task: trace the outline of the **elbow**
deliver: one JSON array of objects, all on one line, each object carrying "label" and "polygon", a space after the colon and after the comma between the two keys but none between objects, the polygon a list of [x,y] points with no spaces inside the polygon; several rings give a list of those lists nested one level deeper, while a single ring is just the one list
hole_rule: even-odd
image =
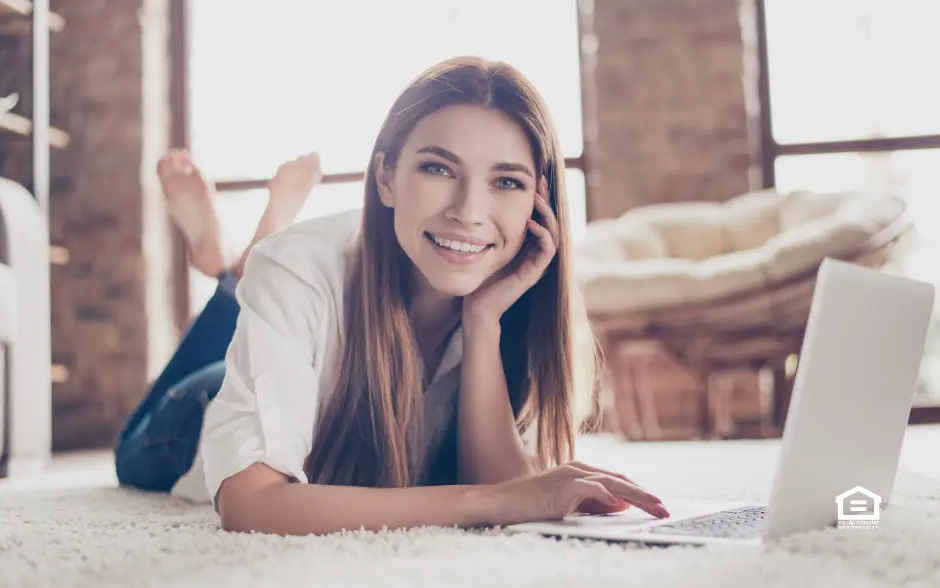
[{"label": "elbow", "polygon": [[250,496],[238,495],[231,495],[226,496],[220,491],[218,503],[218,509],[221,529],[227,532],[249,533],[254,532],[266,532],[258,523],[263,520],[256,516],[252,516],[252,513],[257,513],[257,509],[252,503]]},{"label": "elbow", "polygon": [[244,526],[235,516],[229,514],[227,515],[220,515],[220,525],[222,530],[228,532],[251,532],[254,530]]},{"label": "elbow", "polygon": [[220,515],[220,526],[223,531],[234,533],[256,533],[286,536],[292,533],[278,528],[266,520],[250,516],[246,516],[240,513],[229,513],[225,515]]},{"label": "elbow", "polygon": [[219,508],[220,526],[223,531],[229,532],[242,533],[263,532],[266,530],[259,528],[258,521],[247,515],[251,512],[251,505],[228,502],[224,507],[220,500]]},{"label": "elbow", "polygon": [[266,498],[267,492],[258,492],[257,494],[239,497],[225,501],[220,496],[219,507],[220,528],[225,532],[244,533],[258,533],[285,536],[295,534],[302,534],[291,528],[289,523],[285,523],[283,513],[272,511],[270,507],[272,503]]},{"label": "elbow", "polygon": [[[223,482],[218,495],[218,510],[221,528],[226,532],[249,533],[258,533],[285,536],[325,535],[339,530],[329,514],[329,510],[310,498],[304,491],[311,487],[291,483],[282,475],[268,475],[271,471],[264,466],[252,466],[247,473],[239,474]],[[267,479],[258,479],[258,472]]]},{"label": "elbow", "polygon": [[221,528],[225,531],[249,533],[253,532],[270,533],[278,533],[279,529],[276,521],[281,513],[272,510],[278,502],[278,497],[269,497],[272,492],[276,494],[280,488],[290,485],[286,477],[260,464],[254,464],[245,470],[224,480],[218,491],[217,502]]}]

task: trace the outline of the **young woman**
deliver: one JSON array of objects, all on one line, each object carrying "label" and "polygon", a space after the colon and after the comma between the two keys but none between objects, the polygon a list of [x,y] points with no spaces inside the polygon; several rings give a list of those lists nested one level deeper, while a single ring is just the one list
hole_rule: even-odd
[{"label": "young woman", "polygon": [[[572,406],[572,328],[580,319],[571,280],[563,160],[546,107],[530,83],[512,66],[460,57],[434,66],[415,79],[393,105],[375,143],[366,177],[364,210],[284,226],[291,215],[276,211],[258,230],[259,238],[233,272],[221,272],[221,260],[203,269],[221,273],[219,290],[195,322],[173,359],[129,422],[116,452],[121,483],[213,501],[224,529],[294,534],[434,525],[502,525],[564,516],[573,512],[616,512],[632,504],[657,517],[669,516],[661,501],[624,476],[572,461],[575,429]],[[316,164],[304,159],[282,166],[272,183],[270,207],[297,210],[317,179]],[[218,247],[202,248],[192,236],[192,260],[221,259]],[[524,436],[534,438],[534,456],[525,450]],[[210,243],[219,230],[200,229]]]}]

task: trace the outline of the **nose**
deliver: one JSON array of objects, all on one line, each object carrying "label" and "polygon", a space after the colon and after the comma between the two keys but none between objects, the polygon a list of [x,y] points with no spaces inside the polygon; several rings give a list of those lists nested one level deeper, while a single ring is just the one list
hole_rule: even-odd
[{"label": "nose", "polygon": [[466,226],[481,225],[487,213],[490,202],[489,192],[486,185],[468,180],[459,181],[453,197],[453,202],[448,211],[448,218]]}]

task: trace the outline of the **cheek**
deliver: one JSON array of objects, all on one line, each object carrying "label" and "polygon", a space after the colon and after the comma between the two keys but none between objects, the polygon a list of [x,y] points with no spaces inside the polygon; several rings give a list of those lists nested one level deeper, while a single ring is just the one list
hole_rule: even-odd
[{"label": "cheek", "polygon": [[530,219],[532,210],[531,206],[527,207],[524,205],[514,208],[511,215],[507,215],[502,224],[504,228],[502,233],[506,241],[506,248],[514,254],[518,252],[522,247],[527,236],[531,234],[527,226],[528,219]]},{"label": "cheek", "polygon": [[407,174],[395,185],[398,196],[397,201],[405,205],[401,207],[408,216],[418,219],[426,218],[435,214],[444,207],[446,200],[446,184],[434,178],[428,178],[418,174]]}]

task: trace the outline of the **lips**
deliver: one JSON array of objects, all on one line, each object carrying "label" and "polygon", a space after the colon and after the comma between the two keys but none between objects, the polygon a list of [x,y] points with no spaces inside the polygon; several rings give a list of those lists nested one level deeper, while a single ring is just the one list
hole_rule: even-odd
[{"label": "lips", "polygon": [[481,253],[492,247],[494,244],[468,237],[463,238],[448,235],[443,236],[425,232],[425,237],[439,248],[456,253],[472,255]]},{"label": "lips", "polygon": [[475,244],[466,242],[447,239],[425,232],[425,237],[429,242],[433,251],[444,261],[457,267],[468,267],[473,266],[485,259],[493,247],[492,243]]}]

